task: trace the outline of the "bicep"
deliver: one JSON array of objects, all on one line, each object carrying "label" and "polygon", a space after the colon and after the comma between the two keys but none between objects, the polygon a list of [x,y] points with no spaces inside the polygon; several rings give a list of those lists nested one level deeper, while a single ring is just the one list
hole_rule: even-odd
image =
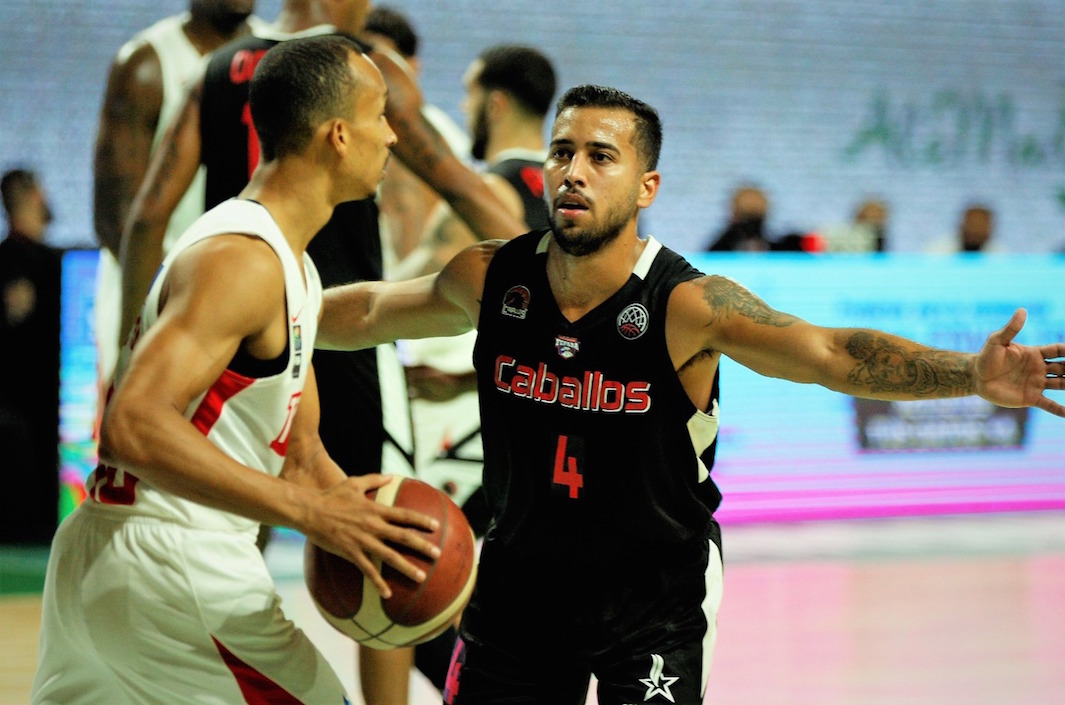
[{"label": "bicep", "polygon": [[156,321],[135,344],[129,367],[121,382],[123,387],[135,386],[181,411],[197,396],[207,390],[223,373],[243,341],[260,335],[284,316],[284,288],[279,260],[265,242],[238,235],[240,242],[224,242],[224,235],[199,244],[181,254],[169,269],[164,284],[165,298]]},{"label": "bicep", "polygon": [[145,47],[115,62],[110,73],[101,110],[94,155],[94,217],[98,234],[102,243],[117,254],[121,229],[130,204],[147,170],[163,99],[160,67],[153,49]]},{"label": "bicep", "polygon": [[675,309],[678,325],[686,332],[681,334],[703,349],[717,351],[760,374],[800,382],[822,382],[825,365],[831,361],[837,347],[833,330],[812,325],[798,317],[778,311],[747,289],[726,277],[709,276],[678,286],[678,305]]},{"label": "bicep", "polygon": [[186,92],[182,105],[169,124],[158,147],[153,153],[138,192],[132,215],[133,221],[167,221],[190,186],[200,165],[201,147],[199,118],[200,108],[201,85],[197,82]]}]

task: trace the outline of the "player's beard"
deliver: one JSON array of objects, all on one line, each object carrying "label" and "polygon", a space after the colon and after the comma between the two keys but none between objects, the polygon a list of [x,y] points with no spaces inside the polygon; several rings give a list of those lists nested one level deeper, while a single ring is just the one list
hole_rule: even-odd
[{"label": "player's beard", "polygon": [[563,252],[572,256],[587,256],[599,251],[618,237],[627,224],[634,218],[638,210],[635,195],[625,208],[618,208],[613,211],[614,215],[603,222],[589,228],[580,228],[572,226],[565,230],[559,226],[555,209],[550,209],[549,220],[555,241]]},{"label": "player's beard", "polygon": [[483,100],[481,104],[477,109],[471,127],[471,146],[470,151],[471,155],[475,160],[482,161],[485,159],[488,139],[488,131],[485,102]]},{"label": "player's beard", "polygon": [[211,15],[210,20],[213,27],[220,33],[224,35],[232,34],[241,24],[247,20],[251,13],[241,10],[235,11],[231,11],[223,6]]}]

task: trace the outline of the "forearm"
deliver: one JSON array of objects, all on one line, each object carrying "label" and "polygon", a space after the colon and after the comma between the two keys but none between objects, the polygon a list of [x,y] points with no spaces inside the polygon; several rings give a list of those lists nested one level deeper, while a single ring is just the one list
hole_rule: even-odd
[{"label": "forearm", "polygon": [[977,393],[974,373],[975,355],[931,348],[900,337],[879,331],[860,329],[838,329],[833,334],[834,345],[838,350],[836,363],[829,367],[825,386],[856,396],[888,400],[912,400],[966,396]]},{"label": "forearm", "polygon": [[444,299],[436,289],[437,277],[433,275],[400,282],[361,282],[329,289],[324,293],[323,312],[316,339],[316,347],[324,349],[352,350],[367,348],[401,339],[433,337],[457,335],[471,328],[472,324],[462,310]]},{"label": "forearm", "polygon": [[121,389],[105,415],[101,431],[100,456],[103,462],[127,467],[140,479],[158,489],[206,506],[240,515],[268,525],[287,526],[303,531],[309,519],[314,494],[311,488],[282,480],[240,464],[213,445],[176,410],[163,404],[131,404],[121,397]]},{"label": "forearm", "polygon": [[152,281],[163,259],[163,240],[165,236],[166,221],[149,222],[143,218],[132,223],[123,238],[123,246],[120,259],[122,270],[121,328],[120,333],[123,341],[132,327],[147,296]]}]

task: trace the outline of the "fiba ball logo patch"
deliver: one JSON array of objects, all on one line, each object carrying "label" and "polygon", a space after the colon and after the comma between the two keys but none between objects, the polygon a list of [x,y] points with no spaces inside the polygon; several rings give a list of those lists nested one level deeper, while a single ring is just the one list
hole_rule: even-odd
[{"label": "fiba ball logo patch", "polygon": [[649,316],[647,309],[642,305],[638,303],[634,303],[627,306],[617,317],[617,328],[621,336],[629,340],[634,340],[642,336],[646,331],[648,326]]}]

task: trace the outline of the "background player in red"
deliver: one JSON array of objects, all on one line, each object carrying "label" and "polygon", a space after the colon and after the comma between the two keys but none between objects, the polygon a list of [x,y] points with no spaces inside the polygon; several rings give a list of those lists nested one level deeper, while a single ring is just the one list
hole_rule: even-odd
[{"label": "background player in red", "polygon": [[701,704],[712,656],[722,584],[720,533],[713,514],[722,497],[710,477],[712,443],[718,428],[717,369],[722,354],[766,376],[822,386],[856,396],[892,400],[916,400],[976,395],[1004,407],[1033,406],[1065,418],[1065,407],[1045,394],[1065,387],[1065,343],[1031,347],[1013,342],[1026,320],[1021,310],[975,354],[933,349],[878,330],[822,328],[775,309],[726,276],[704,275],[653,239],[638,237],[637,215],[654,201],[662,178],[656,169],[662,127],[655,109],[615,89],[582,85],[567,92],[559,102],[544,174],[553,228],[505,242],[486,242],[463,251],[436,276],[404,282],[351,285],[327,293],[320,344],[343,347],[370,345],[393,338],[453,334],[477,326],[476,364],[485,450],[484,486],[492,517],[481,555],[477,587],[464,616],[444,700],[452,705],[491,703],[583,703],[591,674],[597,675],[600,705],[642,702]]},{"label": "background player in red", "polygon": [[122,355],[101,430],[101,463],[87,481],[88,500],[64,521],[53,543],[44,594],[40,659],[31,702],[38,704],[226,702],[347,703],[342,685],[315,646],[287,619],[255,540],[260,523],[296,527],[312,541],[358,565],[387,596],[391,592],[371,559],[376,556],[416,581],[425,576],[396,550],[405,546],[431,557],[438,554],[418,530],[436,525],[422,514],[376,505],[366,494],[390,481],[381,475],[350,478],[328,457],[317,434],[318,399],[311,358],[320,311],[321,283],[305,248],[342,202],[370,195],[380,181],[395,137],[384,115],[385,85],[378,70],[355,43],[338,35],[290,41],[259,65],[249,98],[264,157],[245,190],[197,220],[174,246],[151,290]]}]

